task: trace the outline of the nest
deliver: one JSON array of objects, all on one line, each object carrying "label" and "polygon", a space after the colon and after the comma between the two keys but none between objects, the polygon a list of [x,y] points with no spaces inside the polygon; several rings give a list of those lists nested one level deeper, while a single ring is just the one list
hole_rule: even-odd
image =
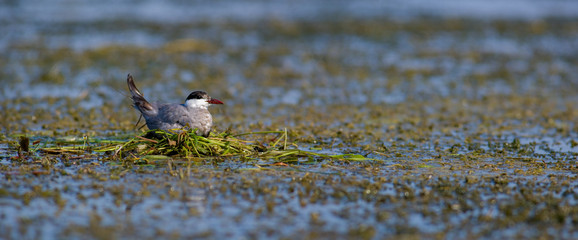
[{"label": "nest", "polygon": [[[234,135],[228,132],[214,133],[208,137],[198,136],[192,131],[182,131],[178,132],[155,130],[151,130],[138,135],[126,142],[113,144],[101,147],[96,151],[114,151],[114,156],[121,157],[128,154],[139,155],[161,155],[188,158],[193,157],[199,158],[212,157],[237,157],[261,159],[274,159],[280,161],[304,157],[311,158],[323,158],[353,160],[371,160],[361,155],[355,154],[349,154],[331,155],[299,149],[297,143],[288,143],[288,137],[287,130],[279,131],[252,132]],[[274,135],[266,140],[249,140],[241,138],[250,135],[265,135],[269,136]]]}]

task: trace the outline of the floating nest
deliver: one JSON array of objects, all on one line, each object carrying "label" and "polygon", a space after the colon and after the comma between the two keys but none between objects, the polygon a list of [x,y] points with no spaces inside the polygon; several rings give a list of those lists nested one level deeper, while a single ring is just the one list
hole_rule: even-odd
[{"label": "floating nest", "polygon": [[[228,157],[259,158],[274,159],[280,161],[287,159],[293,159],[302,157],[315,158],[324,158],[350,160],[358,161],[363,160],[371,160],[362,155],[352,154],[331,155],[299,149],[296,143],[288,143],[287,130],[276,131],[253,132],[234,135],[228,132],[214,133],[207,137],[198,136],[192,131],[182,131],[178,132],[155,130],[150,130],[134,137],[126,142],[107,145],[96,150],[100,152],[106,152],[113,151],[115,157],[121,157],[129,154],[134,155],[162,155],[188,158],[191,157],[199,158],[210,157]],[[268,136],[267,141],[261,141],[241,139],[249,135],[264,135]]]}]

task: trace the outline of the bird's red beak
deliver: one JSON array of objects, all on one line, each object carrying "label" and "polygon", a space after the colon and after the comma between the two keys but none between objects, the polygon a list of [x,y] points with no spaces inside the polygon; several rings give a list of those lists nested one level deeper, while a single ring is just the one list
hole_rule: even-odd
[{"label": "bird's red beak", "polygon": [[223,102],[217,99],[211,99],[207,101],[208,103],[213,104],[223,104]]}]

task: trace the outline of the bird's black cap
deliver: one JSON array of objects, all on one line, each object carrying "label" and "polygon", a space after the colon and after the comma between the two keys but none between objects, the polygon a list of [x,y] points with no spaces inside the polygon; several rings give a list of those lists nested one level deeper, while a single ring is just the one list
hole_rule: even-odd
[{"label": "bird's black cap", "polygon": [[188,96],[186,100],[193,99],[206,99],[208,98],[208,94],[206,92],[202,91],[195,91],[193,92]]}]

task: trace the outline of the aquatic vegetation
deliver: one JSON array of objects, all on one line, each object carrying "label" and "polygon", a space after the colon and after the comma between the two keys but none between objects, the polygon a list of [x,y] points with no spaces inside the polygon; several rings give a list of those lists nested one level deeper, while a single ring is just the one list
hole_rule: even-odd
[{"label": "aquatic vegetation", "polygon": [[[188,158],[191,157],[199,158],[206,157],[218,157],[222,158],[233,157],[245,159],[272,159],[276,161],[283,161],[302,157],[307,158],[332,159],[353,160],[373,160],[358,154],[347,154],[329,155],[300,149],[296,142],[288,142],[288,132],[286,128],[284,131],[269,131],[242,133],[233,135],[231,132],[212,133],[210,137],[205,137],[197,135],[192,131],[172,131],[150,130],[138,135],[124,143],[117,143],[97,148],[98,152],[113,151],[115,157],[122,158],[122,156],[133,153],[140,155],[165,155]],[[274,138],[264,138],[267,140],[247,140],[240,137],[250,135],[274,135]]]},{"label": "aquatic vegetation", "polygon": [[[1,36],[0,79],[5,86],[0,92],[0,239],[43,238],[168,238],[220,239],[319,238],[451,238],[578,238],[578,193],[578,111],[576,105],[576,20],[554,19],[530,21],[417,18],[400,21],[370,16],[362,19],[333,17],[329,20],[213,21],[156,23],[139,20],[69,21],[44,25],[19,23],[3,22],[27,34]],[[126,96],[125,73],[137,71],[154,101],[180,101],[192,90],[203,89],[227,100],[227,107],[215,109],[215,133],[206,139],[186,132],[174,133],[135,130],[136,114]],[[36,32],[42,37],[20,41],[12,41]],[[118,42],[106,41],[113,35]]]}]

